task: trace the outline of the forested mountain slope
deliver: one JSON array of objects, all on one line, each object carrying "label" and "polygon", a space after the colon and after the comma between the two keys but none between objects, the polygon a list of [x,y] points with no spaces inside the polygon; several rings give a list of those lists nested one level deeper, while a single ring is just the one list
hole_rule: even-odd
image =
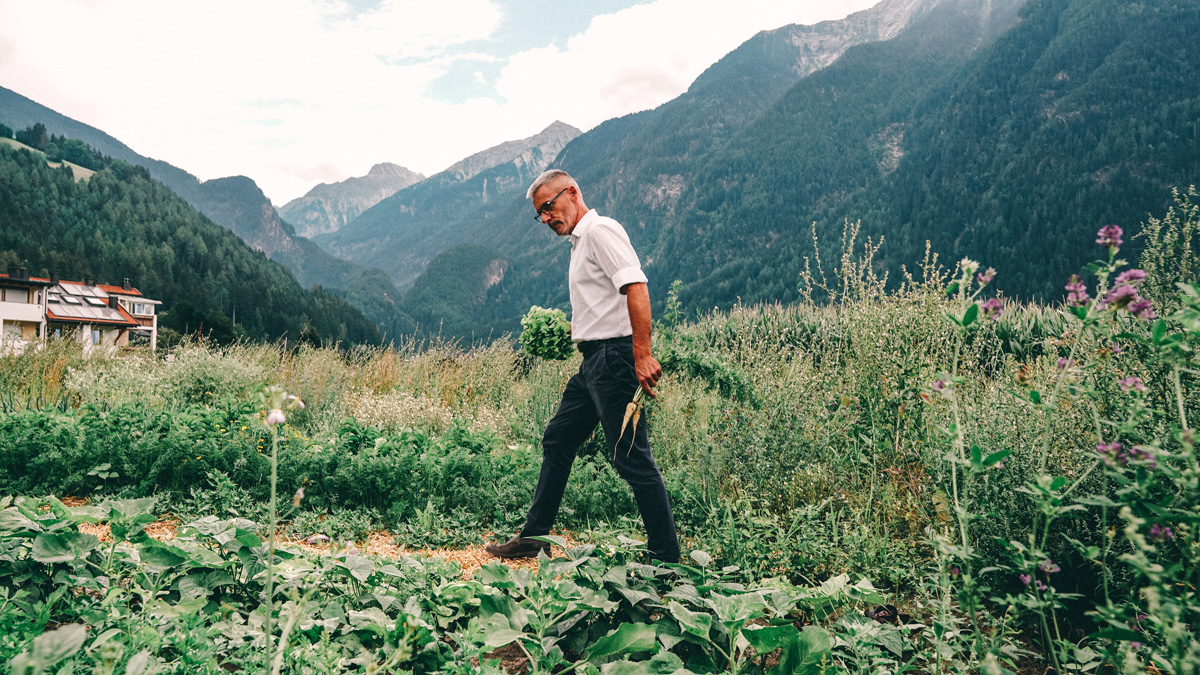
[{"label": "forested mountain slope", "polygon": [[343,299],[323,289],[303,290],[285,267],[248,248],[238,237],[199,213],[176,194],[150,177],[146,169],[118,161],[93,175],[88,181],[76,183],[69,168],[51,169],[40,155],[2,145],[0,149],[0,260],[28,262],[32,274],[46,276],[52,268],[69,280],[91,276],[110,281],[130,277],[145,296],[164,301],[160,326],[180,333],[202,331],[221,342],[238,338],[332,340],[347,344],[378,343],[381,337],[375,326]]},{"label": "forested mountain slope", "polygon": [[161,182],[206,216],[232,231],[252,246],[291,269],[303,287],[318,284],[343,292],[374,321],[391,335],[412,331],[414,323],[397,305],[398,292],[387,280],[361,267],[333,257],[306,239],[296,235],[293,228],[282,219],[252,179],[240,176],[201,181],[191,174],[168,163],[144,157],[105,132],[60,114],[10,90],[0,87],[0,123],[18,130],[41,122],[50,133],[80,140],[104,155],[146,168],[152,177]]},{"label": "forested mountain slope", "polygon": [[937,55],[956,39],[953,30],[925,44],[908,38],[856,50],[826,70],[803,81],[706,164],[671,231],[656,250],[659,276],[686,280],[683,300],[698,307],[725,306],[737,300],[793,299],[804,255],[812,256],[810,223],[817,222],[825,261],[836,260],[844,219],[862,220],[864,234],[887,237],[878,264],[893,274],[919,260],[927,239],[944,260],[970,256],[1002,271],[996,287],[1021,298],[1060,299],[1064,280],[1094,256],[1094,231],[1108,222],[1131,228],[1171,202],[1170,188],[1195,183],[1200,156],[1195,133],[1200,115],[1200,51],[1193,46],[1200,24],[1200,6],[1193,2],[1124,3],[1113,0],[1030,0],[1016,26],[963,64],[932,73],[950,57]]}]

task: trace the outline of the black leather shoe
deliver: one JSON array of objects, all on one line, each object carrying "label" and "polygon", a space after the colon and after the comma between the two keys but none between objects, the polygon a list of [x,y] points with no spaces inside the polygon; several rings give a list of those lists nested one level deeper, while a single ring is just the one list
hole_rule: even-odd
[{"label": "black leather shoe", "polygon": [[516,535],[503,544],[489,544],[485,547],[485,551],[494,556],[502,558],[533,558],[543,551],[550,555],[550,544],[532,539],[524,538]]}]

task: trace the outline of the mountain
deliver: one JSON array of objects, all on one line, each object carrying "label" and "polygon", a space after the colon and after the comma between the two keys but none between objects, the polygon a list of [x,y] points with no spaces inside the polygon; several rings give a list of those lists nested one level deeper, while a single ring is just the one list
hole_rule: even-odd
[{"label": "mountain", "polygon": [[52,168],[42,155],[0,143],[0,263],[25,263],[33,275],[48,276],[53,269],[69,280],[90,276],[111,280],[131,277],[144,295],[164,302],[159,319],[164,336],[200,330],[221,343],[237,339],[335,341],[348,345],[381,343],[379,329],[343,299],[320,288],[304,290],[286,268],[250,248],[234,234],[207,218],[151,176],[147,170],[116,159],[78,183],[70,168]]},{"label": "mountain", "polygon": [[368,283],[361,279],[368,271],[361,267],[336,258],[295,233],[293,227],[283,220],[252,179],[240,176],[201,181],[191,174],[165,162],[144,157],[105,132],[60,114],[10,90],[0,87],[0,123],[18,130],[41,122],[50,133],[81,140],[101,154],[146,168],[152,177],[160,181],[202,213],[232,231],[256,249],[285,264],[303,286],[320,285],[345,292],[355,286],[358,292],[349,294],[377,325],[399,327],[410,330],[416,325],[399,307],[395,300],[401,294],[372,274]]},{"label": "mountain", "polygon": [[295,227],[297,234],[310,238],[318,234],[336,231],[363,212],[385,198],[404,188],[424,180],[424,175],[390,163],[381,163],[372,167],[366,176],[351,178],[337,183],[317,185],[302,197],[292,200],[279,209],[279,215]]},{"label": "mountain", "polygon": [[496,210],[509,207],[514,199],[522,198],[529,183],[542,172],[569,141],[579,135],[579,130],[560,122],[555,122],[535,136],[501,144],[467,158],[428,179],[404,189],[383,200],[337,231],[314,237],[314,241],[340,258],[385,270],[399,287],[410,286],[434,256],[462,241],[468,231],[487,221]]},{"label": "mountain", "polygon": [[[809,26],[792,25],[758,34],[705,71],[683,95],[655,109],[608,121],[570,142],[552,165],[569,171],[580,181],[587,204],[622,221],[639,251],[651,283],[652,296],[660,303],[673,278],[695,279],[694,260],[681,264],[667,256],[677,227],[686,222],[697,183],[711,159],[733,143],[791,89],[830,70],[860,51],[870,60],[873,46],[913,40],[912,35],[931,34],[930,42],[949,38],[954,47],[947,46],[941,53],[949,60],[928,64],[939,74],[966,60],[972,46],[983,44],[1015,20],[1016,0],[996,0],[986,13],[980,3],[955,0],[890,0],[841,20]],[[532,209],[522,195],[483,224],[482,219],[464,238],[495,249],[510,263],[504,280],[489,291],[489,301],[475,314],[480,322],[475,334],[517,330],[516,319],[531,305],[567,307],[565,273],[569,248],[545,230],[526,221]],[[747,262],[744,272],[751,277],[756,251],[741,249],[711,251],[705,236],[682,244],[690,258],[727,255]],[[978,18],[973,24],[955,20],[963,13]],[[772,154],[780,163],[790,161],[784,152]],[[903,58],[903,53],[886,54],[882,58]],[[853,118],[861,113],[838,109]],[[736,204],[737,192],[725,196]]]}]

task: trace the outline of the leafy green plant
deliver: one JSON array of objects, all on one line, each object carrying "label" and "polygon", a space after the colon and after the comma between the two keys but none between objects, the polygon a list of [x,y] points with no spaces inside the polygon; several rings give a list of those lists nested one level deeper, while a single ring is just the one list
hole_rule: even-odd
[{"label": "leafy green plant", "polygon": [[562,310],[544,308],[534,305],[521,320],[522,331],[519,342],[527,353],[549,360],[564,360],[570,358],[574,352],[570,326]]}]

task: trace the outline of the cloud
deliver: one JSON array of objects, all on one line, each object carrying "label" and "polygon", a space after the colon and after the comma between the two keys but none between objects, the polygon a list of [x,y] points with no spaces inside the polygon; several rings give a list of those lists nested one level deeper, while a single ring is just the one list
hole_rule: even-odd
[{"label": "cloud", "polygon": [[594,18],[586,31],[569,39],[565,47],[550,46],[515,54],[503,70],[496,88],[509,104],[530,113],[553,106],[555,116],[585,129],[611,118],[656,106],[682,93],[703,70],[761,30],[797,23],[811,24],[827,18],[839,18],[873,4],[873,0],[844,0],[840,2],[780,2],[776,0],[659,0]]},{"label": "cloud", "polygon": [[[250,175],[278,205],[306,192],[314,179],[330,181],[365,173],[373,164],[388,160],[431,175],[468,155],[504,141],[535,134],[557,118],[586,130],[611,117],[655,106],[681,93],[702,70],[759,30],[851,11],[869,3],[855,0],[843,11],[827,2],[785,2],[778,0],[657,0],[593,19],[587,29],[561,43],[511,54],[491,50],[489,40],[505,17],[501,0],[457,0],[450,12],[443,4],[386,0],[363,12],[340,0],[205,0],[196,2],[149,0],[42,0],[38,2],[0,1],[0,83],[62,113],[110,133],[143,154],[172,163],[205,179],[238,174]],[[466,73],[474,87],[452,102],[438,100],[436,83],[450,72]],[[494,93],[485,87],[497,71]]]}]

